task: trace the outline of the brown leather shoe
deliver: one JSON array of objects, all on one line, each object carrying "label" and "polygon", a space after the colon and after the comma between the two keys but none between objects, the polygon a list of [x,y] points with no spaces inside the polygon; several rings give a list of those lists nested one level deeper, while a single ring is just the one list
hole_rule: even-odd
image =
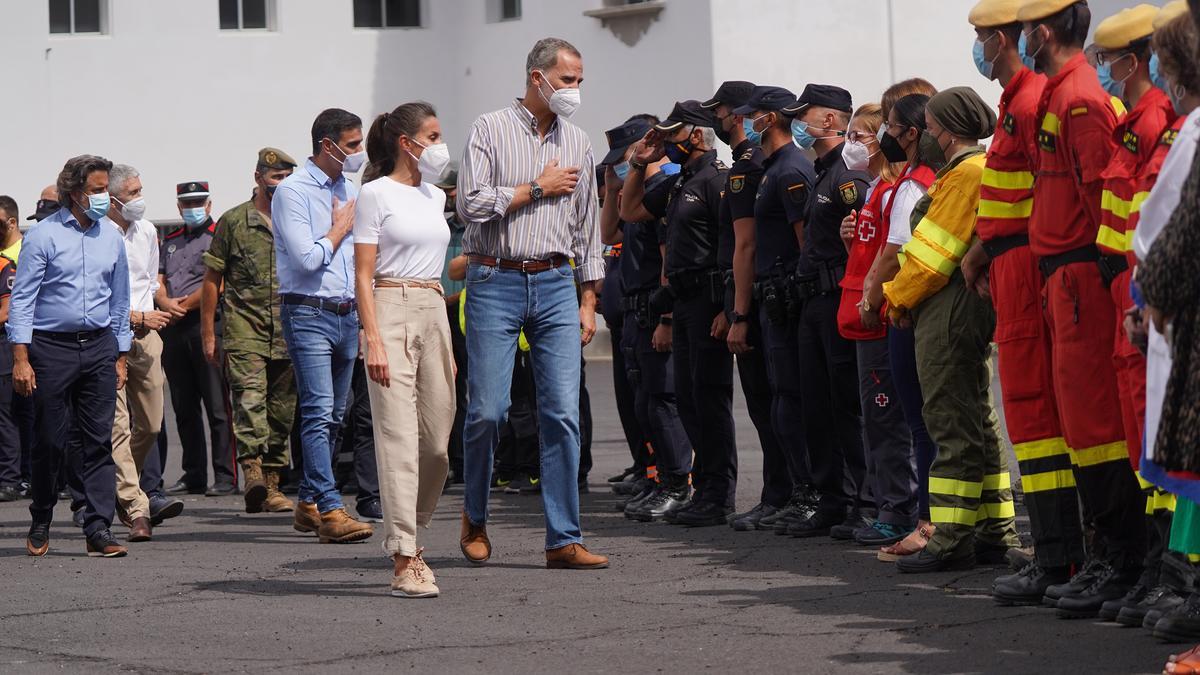
[{"label": "brown leather shoe", "polygon": [[554,549],[546,550],[546,567],[550,569],[573,569],[586,570],[607,568],[610,560],[605,556],[590,553],[584,545],[577,543],[573,543]]},{"label": "brown leather shoe", "polygon": [[49,523],[33,523],[30,528],[26,543],[28,555],[39,557],[46,555],[49,548]]},{"label": "brown leather shoe", "polygon": [[128,542],[144,542],[152,540],[152,531],[150,519],[144,516],[136,518],[132,521],[127,538]]},{"label": "brown leather shoe", "polygon": [[491,546],[485,526],[472,524],[464,510],[462,514],[462,521],[460,543],[460,549],[468,561],[475,564],[482,564],[491,558]]},{"label": "brown leather shoe", "polygon": [[301,501],[295,510],[293,527],[297,531],[304,533],[317,533],[321,525],[321,517],[316,507],[315,503]]},{"label": "brown leather shoe", "polygon": [[267,487],[259,458],[244,460],[240,463],[245,480],[243,493],[246,513],[259,513],[263,511],[263,504],[268,495]]},{"label": "brown leather shoe", "polygon": [[264,469],[264,475],[267,491],[267,496],[262,506],[265,511],[274,513],[294,511],[295,505],[290,499],[279,490],[280,476],[278,469]]},{"label": "brown leather shoe", "polygon": [[338,508],[321,514],[321,524],[318,531],[318,536],[321,543],[352,543],[364,541],[373,535],[373,529],[370,524],[356,520],[350,516],[344,508]]}]

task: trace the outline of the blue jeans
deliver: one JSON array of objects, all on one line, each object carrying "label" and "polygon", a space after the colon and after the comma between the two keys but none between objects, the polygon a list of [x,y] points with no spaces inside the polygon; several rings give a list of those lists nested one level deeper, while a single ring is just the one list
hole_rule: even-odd
[{"label": "blue jeans", "polygon": [[541,455],[541,492],[544,506],[547,550],[582,541],[579,519],[578,470],[580,457],[579,396],[581,352],[579,314],[572,268],[567,264],[535,275],[471,263],[467,271],[466,338],[469,368],[467,380],[469,400],[464,433],[465,510],[470,521],[478,526],[486,523],[494,452],[498,444],[500,428],[509,409],[511,380],[519,333],[523,328],[531,348]]},{"label": "blue jeans", "polygon": [[345,409],[358,350],[358,320],[356,311],[340,317],[332,312],[303,305],[283,305],[281,311],[284,334],[296,379],[298,391],[303,472],[298,495],[302,502],[315,503],[321,514],[344,506],[336,486],[333,471],[333,443]]}]

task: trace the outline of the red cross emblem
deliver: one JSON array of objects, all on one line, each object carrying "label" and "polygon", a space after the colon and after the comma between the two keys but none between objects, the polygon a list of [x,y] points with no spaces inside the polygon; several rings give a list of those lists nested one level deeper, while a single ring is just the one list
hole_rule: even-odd
[{"label": "red cross emblem", "polygon": [[886,407],[889,403],[889,398],[885,394],[881,393],[875,397],[876,404],[880,407]]}]

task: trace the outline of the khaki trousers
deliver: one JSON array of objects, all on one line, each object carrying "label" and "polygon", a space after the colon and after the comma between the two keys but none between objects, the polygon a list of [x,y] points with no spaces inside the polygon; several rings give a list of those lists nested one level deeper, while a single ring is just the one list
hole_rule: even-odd
[{"label": "khaki trousers", "polygon": [[448,469],[448,442],[455,414],[454,366],[448,320],[443,295],[428,282],[412,281],[423,286],[398,285],[378,286],[374,292],[377,320],[388,362],[390,386],[385,388],[373,381],[368,381],[385,533],[383,548],[388,555],[416,555],[416,526],[428,527],[444,486]]},{"label": "khaki trousers", "polygon": [[130,519],[149,516],[148,498],[140,487],[140,473],[147,454],[156,444],[162,421],[164,408],[164,387],[165,377],[161,366],[162,342],[156,331],[150,331],[145,337],[134,339],[127,355],[127,381],[124,389],[117,392],[115,417],[112,430],[112,454],[116,467],[118,503]]}]

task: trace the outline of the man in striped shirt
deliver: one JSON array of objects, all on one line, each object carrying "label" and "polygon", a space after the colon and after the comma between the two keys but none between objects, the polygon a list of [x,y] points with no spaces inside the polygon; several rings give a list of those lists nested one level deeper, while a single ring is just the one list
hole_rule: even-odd
[{"label": "man in striped shirt", "polygon": [[546,559],[548,568],[596,569],[608,566],[608,558],[590,553],[582,544],[577,477],[580,451],[579,400],[581,349],[595,335],[595,282],[604,276],[597,218],[594,156],[587,134],[566,120],[578,108],[583,71],[579,50],[563,40],[548,37],[535,44],[526,61],[526,94],[506,108],[479,116],[470,132],[458,179],[458,215],[466,224],[463,246],[469,260],[466,297],[469,404],[464,433],[464,476],[466,485],[461,544],[463,555],[477,565],[489,559],[492,550],[485,528],[493,455],[507,409],[518,334],[523,330],[531,346],[541,449],[541,478],[546,527]]}]

